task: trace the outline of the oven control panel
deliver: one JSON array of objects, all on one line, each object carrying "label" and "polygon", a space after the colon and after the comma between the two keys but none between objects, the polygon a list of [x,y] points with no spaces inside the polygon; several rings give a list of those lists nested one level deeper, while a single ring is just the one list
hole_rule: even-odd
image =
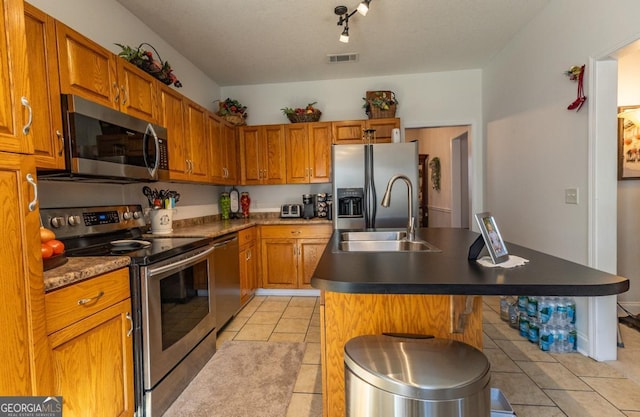
[{"label": "oven control panel", "polygon": [[41,223],[44,227],[51,228],[55,233],[57,238],[76,237],[104,233],[137,228],[144,228],[146,225],[141,205],[124,205],[122,206],[116,206],[57,208],[40,208]]}]

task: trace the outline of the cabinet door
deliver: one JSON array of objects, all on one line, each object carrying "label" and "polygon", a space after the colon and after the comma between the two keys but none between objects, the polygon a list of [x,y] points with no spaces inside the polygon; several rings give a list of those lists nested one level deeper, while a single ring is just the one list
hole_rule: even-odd
[{"label": "cabinet door", "polygon": [[262,238],[261,243],[262,283],[262,287],[267,288],[297,288],[297,264],[296,260],[297,246],[296,239]]},{"label": "cabinet door", "polygon": [[63,396],[63,413],[66,417],[94,415],[111,416],[134,416],[133,368],[132,323],[130,319],[131,309],[130,299],[127,299],[90,316],[50,335],[49,339],[51,344],[54,370],[55,393]]},{"label": "cabinet door", "polygon": [[298,123],[285,126],[286,168],[286,181],[288,184],[299,183],[309,183],[309,142],[308,138],[309,126],[307,123]]},{"label": "cabinet door", "polygon": [[211,113],[207,113],[207,135],[210,149],[209,162],[209,173],[212,181],[217,184],[224,184],[226,180],[225,171],[226,147],[222,127],[223,123]]},{"label": "cabinet door", "polygon": [[400,118],[386,118],[384,119],[370,119],[366,121],[365,128],[368,129],[375,129],[376,143],[392,143],[392,130],[395,128],[400,128]]},{"label": "cabinet door", "polygon": [[299,252],[298,281],[298,288],[311,288],[311,279],[326,246],[328,242],[328,239],[310,239],[298,239]]},{"label": "cabinet door", "polygon": [[363,144],[363,131],[365,127],[365,120],[356,120],[354,121],[340,121],[332,122],[332,126],[333,144]]},{"label": "cabinet door", "polygon": [[0,12],[0,78],[2,82],[2,88],[0,94],[0,150],[21,153],[33,153],[33,145],[30,135],[23,131],[29,120],[29,109],[22,103],[29,103],[29,82],[25,31],[23,2],[19,0],[3,0]]},{"label": "cabinet door", "polygon": [[154,123],[158,122],[157,94],[159,83],[155,78],[120,57],[116,57],[117,67],[117,75],[120,91],[120,110],[135,117]]},{"label": "cabinet door", "polygon": [[262,129],[258,126],[246,126],[241,128],[240,133],[240,151],[241,155],[240,160],[240,171],[241,183],[245,185],[251,185],[260,184],[262,180],[262,161],[260,149],[261,133]]},{"label": "cabinet door", "polygon": [[184,134],[185,130],[184,121],[185,113],[183,109],[183,103],[182,96],[178,93],[166,86],[160,86],[161,123],[167,128],[167,143],[168,145],[170,180],[187,180],[187,148]]},{"label": "cabinet door", "polygon": [[58,21],[55,21],[56,29],[61,92],[65,94],[75,94],[115,109],[120,109],[120,90],[116,77],[116,63],[114,54]]},{"label": "cabinet door", "polygon": [[286,162],[284,128],[282,125],[269,125],[264,127],[264,139],[262,143],[262,153],[263,183],[268,184],[282,184],[286,183]]},{"label": "cabinet door", "polygon": [[54,18],[25,2],[25,31],[29,48],[28,56],[30,77],[30,96],[33,113],[33,121],[31,132],[36,158],[36,164],[38,168],[56,169],[63,169],[65,164],[64,155],[64,139],[62,135],[62,118],[58,70]]},{"label": "cabinet door", "polygon": [[331,150],[332,142],[331,138],[332,132],[331,127],[331,123],[327,122],[320,122],[309,124],[309,135],[308,156],[310,172],[309,183],[325,183],[331,181]]},{"label": "cabinet door", "polygon": [[3,363],[0,375],[0,392],[4,395],[20,396],[39,395],[51,395],[53,391],[51,376],[52,372],[45,329],[44,285],[43,278],[39,229],[40,221],[37,206],[33,205],[31,210],[28,204],[34,200],[35,192],[33,187],[27,180],[27,175],[31,174],[35,180],[36,171],[34,157],[0,152],[0,193],[3,202],[0,206],[0,233],[6,241],[4,247],[0,254],[0,280],[2,287],[0,294],[0,329],[2,329],[2,343],[0,343],[0,357]]},{"label": "cabinet door", "polygon": [[184,99],[185,107],[186,137],[189,148],[188,155],[189,167],[189,178],[191,181],[204,182],[209,182],[208,177],[208,157],[209,151],[206,128],[206,110],[195,103],[189,100]]},{"label": "cabinet door", "polygon": [[257,255],[255,245],[251,244],[240,251],[239,255],[240,269],[241,302],[242,305],[247,302],[253,294],[257,288],[257,264],[255,255]]},{"label": "cabinet door", "polygon": [[237,184],[239,179],[238,168],[238,150],[239,146],[238,133],[238,129],[234,126],[230,126],[223,122],[222,127],[222,131],[224,139],[226,162],[225,166],[226,168],[226,184]]}]

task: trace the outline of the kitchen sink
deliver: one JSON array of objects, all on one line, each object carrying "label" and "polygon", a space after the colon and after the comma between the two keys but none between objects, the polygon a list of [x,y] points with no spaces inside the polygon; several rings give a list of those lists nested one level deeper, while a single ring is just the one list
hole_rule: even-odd
[{"label": "kitchen sink", "polygon": [[406,236],[406,231],[352,231],[348,232],[341,232],[341,241],[398,241],[404,239]]},{"label": "kitchen sink", "polygon": [[402,240],[342,240],[339,244],[339,248],[341,251],[352,252],[440,252],[441,250],[425,241],[411,241],[400,239]]}]

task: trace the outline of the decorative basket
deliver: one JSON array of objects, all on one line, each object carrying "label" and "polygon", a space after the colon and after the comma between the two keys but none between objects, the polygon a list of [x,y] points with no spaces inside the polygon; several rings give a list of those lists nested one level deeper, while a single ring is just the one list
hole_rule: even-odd
[{"label": "decorative basket", "polygon": [[246,125],[246,121],[247,113],[229,113],[223,114],[224,102],[219,102],[219,110],[216,114],[228,122],[232,124],[237,126],[241,126]]},{"label": "decorative basket", "polygon": [[301,113],[303,114],[290,113],[286,115],[290,122],[294,123],[317,122],[320,118],[322,113],[319,109],[312,113]]},{"label": "decorative basket", "polygon": [[[366,101],[365,112],[370,119],[389,118],[394,118],[396,113],[397,101],[394,91],[367,91],[365,101]],[[393,103],[388,104],[388,109],[382,109],[376,105],[373,104],[375,100],[379,100],[384,97]]]},{"label": "decorative basket", "polygon": [[[123,49],[118,55],[151,75],[168,86],[172,84],[176,87],[182,87],[181,83],[173,73],[173,70],[168,62],[162,60],[156,49],[151,45],[147,43],[141,43],[136,49],[132,48],[126,45],[115,44]],[[159,60],[155,60],[152,53],[141,48],[146,45],[154,51]]]}]

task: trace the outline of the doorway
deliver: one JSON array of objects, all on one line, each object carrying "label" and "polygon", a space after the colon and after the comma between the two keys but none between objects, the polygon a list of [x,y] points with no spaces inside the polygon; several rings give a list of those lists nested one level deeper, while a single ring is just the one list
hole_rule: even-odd
[{"label": "doorway", "polygon": [[[405,128],[405,136],[407,141],[417,140],[419,144],[419,154],[429,156],[421,159],[421,182],[422,197],[419,204],[423,211],[421,218],[430,227],[447,227],[470,228],[470,210],[471,204],[470,181],[470,125],[458,126]],[[439,173],[434,172],[435,166],[431,164],[436,158],[439,166]],[[436,176],[439,180],[439,187],[433,182]]]}]

